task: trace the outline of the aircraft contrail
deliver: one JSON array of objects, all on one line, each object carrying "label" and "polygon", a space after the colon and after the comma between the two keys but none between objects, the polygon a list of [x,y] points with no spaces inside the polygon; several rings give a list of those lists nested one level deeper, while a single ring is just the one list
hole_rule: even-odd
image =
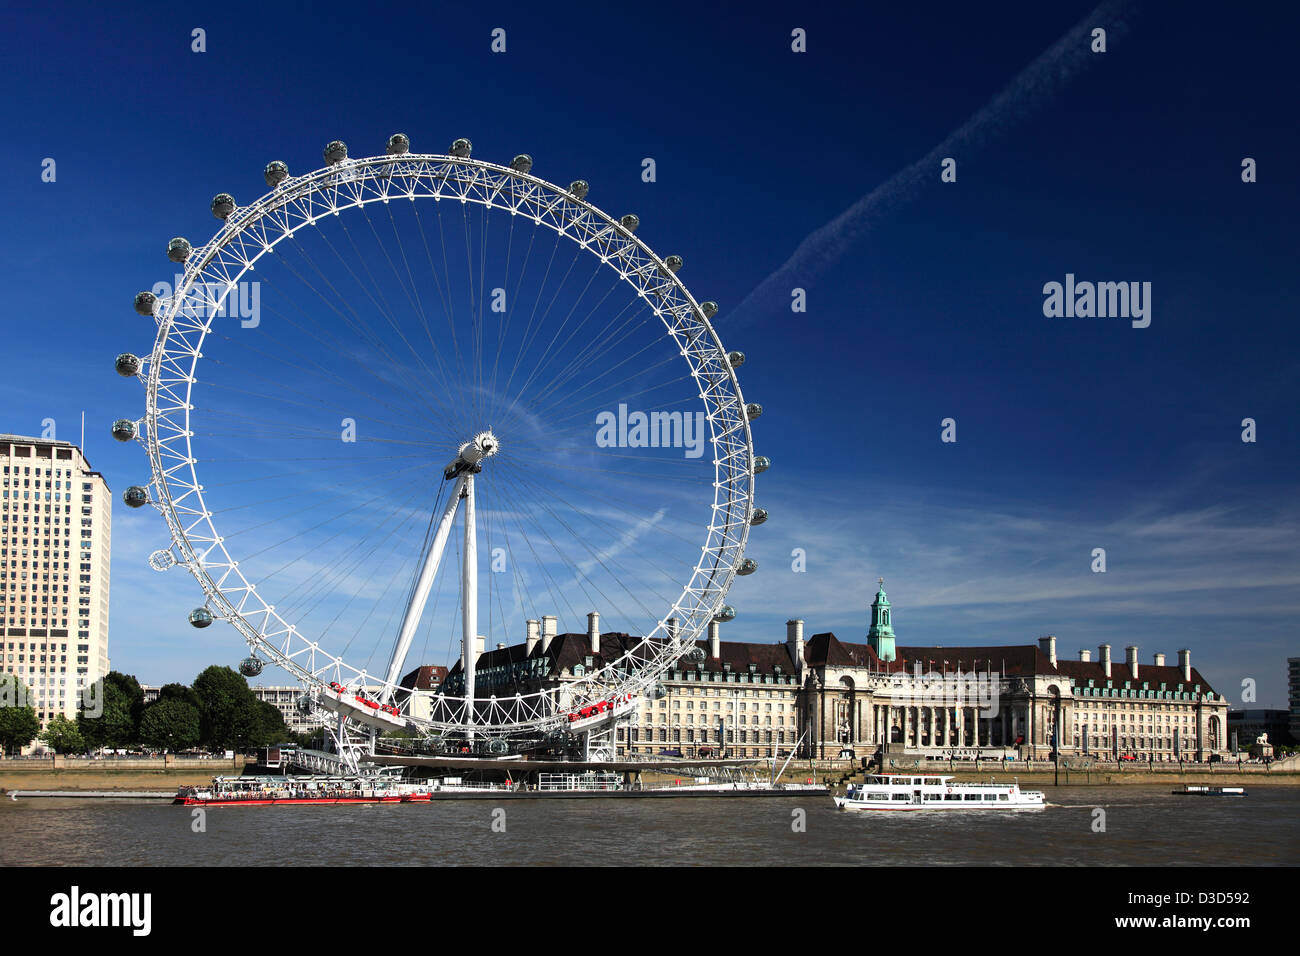
[{"label": "aircraft contrail", "polygon": [[1107,0],[1094,9],[1011,81],[999,94],[976,112],[931,151],[871,191],[831,221],[806,236],[786,262],[753,289],[735,309],[736,325],[778,308],[788,308],[793,287],[808,287],[883,219],[917,196],[924,186],[939,183],[940,163],[946,157],[963,158],[1017,122],[1026,119],[1052,98],[1093,58],[1108,55],[1091,53],[1091,31],[1098,27],[1105,28],[1107,45],[1129,31],[1125,16],[1131,17],[1126,0]]}]

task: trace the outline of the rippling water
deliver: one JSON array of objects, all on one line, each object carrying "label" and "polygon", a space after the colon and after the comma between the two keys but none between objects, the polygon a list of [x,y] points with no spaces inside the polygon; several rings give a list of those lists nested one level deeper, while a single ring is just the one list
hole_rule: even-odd
[{"label": "rippling water", "polygon": [[[193,833],[190,808],[134,801],[54,799],[0,800],[0,865],[312,865],[316,864],[643,865],[886,865],[890,864],[1097,865],[1294,865],[1300,862],[1300,788],[1252,787],[1245,799],[1171,796],[1168,786],[1048,787],[1049,808],[1041,811],[914,814],[846,813],[835,809],[829,797],[545,800],[541,801],[437,801],[427,804],[320,807],[227,807],[208,810],[205,833]],[[1093,832],[1096,806],[1105,810],[1105,832]],[[493,831],[494,810],[504,810],[505,833]],[[806,832],[794,832],[795,810],[805,810]]]}]

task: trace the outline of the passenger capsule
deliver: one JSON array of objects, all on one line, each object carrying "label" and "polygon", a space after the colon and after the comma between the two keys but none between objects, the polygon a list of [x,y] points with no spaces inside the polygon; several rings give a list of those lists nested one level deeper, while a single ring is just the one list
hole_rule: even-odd
[{"label": "passenger capsule", "polygon": [[579,200],[585,199],[589,190],[589,185],[586,181],[580,180],[574,180],[569,187],[569,192]]},{"label": "passenger capsule", "polygon": [[143,487],[139,486],[129,486],[123,494],[123,501],[129,507],[134,508],[138,508],[148,503],[149,498],[147,490]]},{"label": "passenger capsule", "polygon": [[674,255],[670,255],[664,260],[664,264],[667,270],[675,274],[683,267],[683,260],[680,256]]},{"label": "passenger capsule", "polygon": [[143,291],[136,294],[133,302],[135,311],[142,316],[153,316],[157,310],[158,298],[151,292],[147,291]]},{"label": "passenger capsule", "polygon": [[700,308],[702,313],[706,319],[711,319],[718,313],[718,304],[714,301],[709,300],[700,304]]},{"label": "passenger capsule", "polygon": [[142,364],[140,358],[131,353],[122,353],[115,359],[115,369],[118,374],[124,377],[135,377],[139,372]]},{"label": "passenger capsule", "polygon": [[763,409],[761,405],[757,403],[748,403],[745,407],[745,413],[748,421],[753,421],[762,415]]},{"label": "passenger capsule", "polygon": [[530,155],[521,153],[513,158],[509,166],[514,170],[523,173],[529,173],[533,165],[533,161]]},{"label": "passenger capsule", "polygon": [[120,419],[113,422],[112,427],[112,434],[115,439],[121,442],[129,441],[136,437],[137,431],[136,424],[132,421],[124,419]]},{"label": "passenger capsule", "polygon": [[754,526],[760,525],[768,519],[768,513],[765,509],[757,508],[753,511],[750,522]]},{"label": "passenger capsule", "polygon": [[755,474],[760,474],[769,469],[771,462],[769,458],[765,456],[756,456],[753,463],[753,470]]},{"label": "passenger capsule", "polygon": [[626,214],[620,220],[620,225],[629,233],[634,233],[640,224],[639,217],[634,214]]},{"label": "passenger capsule", "polygon": [[262,673],[265,663],[253,655],[244,659],[240,662],[239,669],[240,674],[246,677],[256,677]]},{"label": "passenger capsule", "polygon": [[176,237],[169,241],[167,249],[167,256],[172,262],[179,263],[183,263],[188,259],[192,252],[192,247],[188,240],[182,237]]},{"label": "passenger capsule", "polygon": [[728,353],[727,360],[730,367],[734,369],[742,366],[745,362],[746,358],[743,352],[735,351]]},{"label": "passenger capsule", "polygon": [[336,165],[347,159],[347,145],[342,141],[335,140],[327,144],[323,151],[323,156],[326,162],[330,165]]},{"label": "passenger capsule", "polygon": [[694,662],[702,662],[705,658],[704,649],[697,645],[691,648],[687,655],[690,660]]},{"label": "passenger capsule", "polygon": [[470,158],[472,151],[472,144],[470,140],[465,138],[458,138],[452,144],[449,151],[449,155],[459,158]]},{"label": "passenger capsule", "polygon": [[388,138],[386,150],[388,155],[404,155],[409,152],[410,144],[409,138],[406,134],[400,133],[396,133]]},{"label": "passenger capsule", "polygon": [[213,614],[205,607],[200,607],[191,611],[188,617],[189,623],[196,628],[205,628],[211,625],[214,619]]},{"label": "passenger capsule", "polygon": [[224,193],[220,193],[215,196],[210,205],[211,212],[217,219],[226,220],[232,214],[236,207],[235,200],[230,194]]},{"label": "passenger capsule", "polygon": [[736,616],[736,611],[732,606],[724,605],[719,610],[713,617],[713,621],[723,623],[734,620]]},{"label": "passenger capsule", "polygon": [[737,568],[737,575],[746,576],[754,573],[757,569],[757,564],[753,559],[745,558]]},{"label": "passenger capsule", "polygon": [[289,175],[287,164],[277,160],[269,163],[264,170],[264,178],[268,186],[274,188],[287,179]]}]

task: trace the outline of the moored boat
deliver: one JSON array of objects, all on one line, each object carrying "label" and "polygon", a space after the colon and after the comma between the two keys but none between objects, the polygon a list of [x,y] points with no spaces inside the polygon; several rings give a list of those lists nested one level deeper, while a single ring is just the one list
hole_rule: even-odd
[{"label": "moored boat", "polygon": [[181,786],[173,803],[188,806],[227,806],[326,805],[413,802],[430,799],[429,788],[420,785],[404,783],[392,777],[292,777],[249,776],[236,778],[214,777],[208,787]]},{"label": "moored boat", "polygon": [[1175,795],[1220,796],[1246,796],[1247,794],[1243,787],[1195,785],[1185,784],[1183,788],[1170,791]]},{"label": "moored boat", "polygon": [[850,786],[844,797],[834,797],[835,804],[843,810],[884,811],[968,811],[1042,809],[1046,804],[1042,791],[1022,791],[1017,783],[1008,784],[956,783],[950,775],[876,774],[867,776],[864,783]]}]

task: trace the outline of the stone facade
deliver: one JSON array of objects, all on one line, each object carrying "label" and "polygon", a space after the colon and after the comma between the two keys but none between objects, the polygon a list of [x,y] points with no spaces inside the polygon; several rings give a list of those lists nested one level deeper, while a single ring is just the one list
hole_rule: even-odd
[{"label": "stone facade", "polygon": [[[1159,653],[1151,665],[1138,665],[1136,647],[1129,647],[1124,664],[1112,664],[1109,645],[1102,646],[1094,663],[1090,651],[1081,651],[1077,662],[1057,659],[1055,637],[1044,637],[1036,644],[950,648],[896,646],[889,603],[882,586],[873,605],[867,644],[845,643],[829,632],[804,638],[804,621],[789,620],[784,643],[724,642],[715,623],[695,656],[687,654],[662,676],[658,693],[643,698],[632,722],[618,732],[619,753],[746,758],[796,756],[815,759],[868,758],[887,746],[893,752],[941,757],[1008,756],[1024,759],[1083,756],[1147,761],[1202,760],[1227,751],[1227,703],[1191,665],[1189,651],[1179,651],[1179,666],[1167,666]],[[619,657],[637,641],[625,634],[554,634],[554,618],[548,618],[541,632],[530,621],[529,642],[480,655],[477,668],[479,693],[523,690],[572,679]],[[454,665],[444,689],[452,695],[464,686]]]}]

